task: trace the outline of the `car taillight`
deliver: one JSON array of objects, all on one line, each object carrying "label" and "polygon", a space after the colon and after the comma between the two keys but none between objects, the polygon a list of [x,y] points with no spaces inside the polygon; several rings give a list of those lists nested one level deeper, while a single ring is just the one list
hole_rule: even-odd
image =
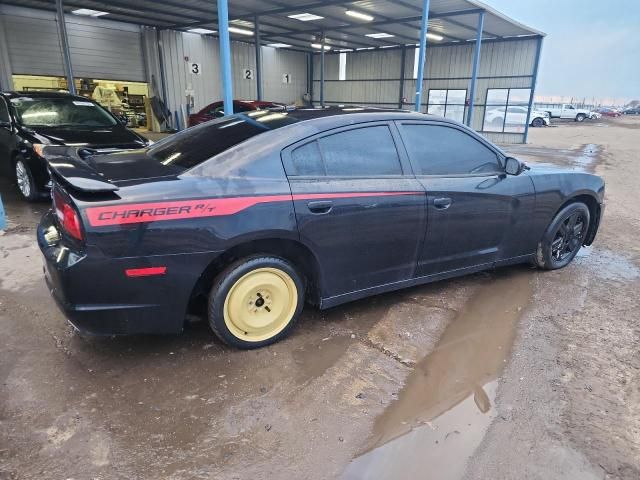
[{"label": "car taillight", "polygon": [[68,201],[67,202],[60,193],[54,190],[53,197],[53,202],[57,217],[63,229],[70,235],[76,239],[82,241],[83,239],[83,235],[80,218],[78,214]]}]

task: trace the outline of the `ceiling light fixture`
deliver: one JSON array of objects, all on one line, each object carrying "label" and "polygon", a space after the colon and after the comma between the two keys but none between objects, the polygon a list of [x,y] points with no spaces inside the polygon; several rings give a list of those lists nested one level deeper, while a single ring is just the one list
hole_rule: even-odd
[{"label": "ceiling light fixture", "polygon": [[374,20],[374,17],[370,15],[356,11],[351,10],[347,10],[345,11],[346,15],[366,21],[370,21]]},{"label": "ceiling light fixture", "polygon": [[267,46],[275,48],[288,48],[292,46],[292,45],[284,43],[271,43],[267,45]]},{"label": "ceiling light fixture", "polygon": [[71,13],[76,15],[87,16],[97,17],[101,16],[106,15],[109,13],[107,12],[99,11],[90,9],[80,8],[82,9],[77,9],[72,11]]},{"label": "ceiling light fixture", "polygon": [[[313,43],[312,42],[311,47],[317,49],[321,49],[323,48],[322,44],[317,43]],[[331,48],[332,47],[328,45],[324,45],[324,50],[330,50]]]},{"label": "ceiling light fixture", "polygon": [[251,30],[244,29],[235,27],[228,27],[229,32],[230,32],[242,35],[253,36],[254,34],[255,33]]},{"label": "ceiling light fixture", "polygon": [[288,15],[288,18],[290,18],[302,21],[311,21],[323,19],[324,17],[317,15],[309,13],[300,13],[302,14],[298,14]]},{"label": "ceiling light fixture", "polygon": [[254,28],[254,23],[252,22],[240,19],[234,19],[229,21],[229,23],[233,24],[238,25],[249,28]]},{"label": "ceiling light fixture", "polygon": [[441,41],[445,38],[442,36],[437,34],[431,33],[427,33],[426,36],[428,39],[436,41]]},{"label": "ceiling light fixture", "polygon": [[380,32],[382,33],[376,33],[366,34],[365,36],[372,38],[378,39],[383,38],[387,38],[394,37],[394,35],[392,34],[384,33]]},{"label": "ceiling light fixture", "polygon": [[188,29],[187,32],[204,35],[208,34],[212,34],[217,33],[215,32],[217,31],[203,28],[194,28],[192,29]]}]

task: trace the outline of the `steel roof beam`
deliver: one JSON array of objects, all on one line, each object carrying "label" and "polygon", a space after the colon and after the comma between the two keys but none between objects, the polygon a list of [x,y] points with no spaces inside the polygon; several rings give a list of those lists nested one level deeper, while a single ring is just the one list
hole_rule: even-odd
[{"label": "steel roof beam", "polygon": [[[111,15],[114,15],[120,18],[112,20],[126,23],[154,27],[164,27],[172,24],[168,21],[158,20],[158,23],[153,23],[149,22],[149,15],[140,16],[113,12],[107,12]],[[35,0],[43,4],[41,5],[33,7],[25,7],[24,3],[23,3],[18,0],[2,0],[0,3],[10,5],[26,8],[33,8],[46,11],[55,12],[55,6],[44,1],[40,0]],[[65,4],[74,8],[87,8],[87,5],[83,5],[73,2],[65,1]],[[133,20],[139,18],[141,20]],[[70,12],[65,12],[70,14]]]}]

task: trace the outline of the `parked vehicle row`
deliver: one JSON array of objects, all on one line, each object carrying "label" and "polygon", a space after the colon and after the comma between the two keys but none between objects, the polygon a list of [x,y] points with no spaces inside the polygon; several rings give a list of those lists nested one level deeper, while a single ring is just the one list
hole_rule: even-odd
[{"label": "parked vehicle row", "polygon": [[333,108],[276,113],[262,110],[236,114],[190,128],[143,149],[108,154],[70,146],[48,147],[44,150],[52,172],[53,208],[41,221],[37,239],[46,260],[45,278],[55,299],[78,330],[95,334],[180,333],[187,313],[199,305],[206,307],[210,327],[225,343],[242,348],[255,348],[278,341],[290,333],[306,301],[323,309],[376,294],[503,265],[531,262],[543,269],[562,268],[572,261],[581,246],[593,243],[603,210],[604,182],[592,174],[525,166],[467,127],[450,120],[412,112]]},{"label": "parked vehicle row", "polygon": [[604,107],[598,109],[598,113],[606,117],[614,117],[612,118],[620,117],[622,114],[619,110],[611,108]]}]

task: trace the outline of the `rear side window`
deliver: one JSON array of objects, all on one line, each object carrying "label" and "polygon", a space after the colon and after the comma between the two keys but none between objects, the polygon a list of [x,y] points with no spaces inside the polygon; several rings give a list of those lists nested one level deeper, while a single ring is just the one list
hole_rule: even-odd
[{"label": "rear side window", "polygon": [[403,124],[402,129],[403,138],[417,175],[449,175],[495,173],[501,170],[501,165],[495,152],[470,135],[458,129],[439,125],[415,124]]},{"label": "rear side window", "polygon": [[401,175],[402,171],[395,143],[388,127],[383,125],[353,129],[326,136],[297,148],[291,154],[291,167],[286,172],[291,176],[375,176]]},{"label": "rear side window", "polygon": [[324,166],[320,152],[319,146],[317,141],[313,141],[293,150],[292,157],[293,170],[295,171],[295,175],[302,176],[321,176],[325,175]]}]

